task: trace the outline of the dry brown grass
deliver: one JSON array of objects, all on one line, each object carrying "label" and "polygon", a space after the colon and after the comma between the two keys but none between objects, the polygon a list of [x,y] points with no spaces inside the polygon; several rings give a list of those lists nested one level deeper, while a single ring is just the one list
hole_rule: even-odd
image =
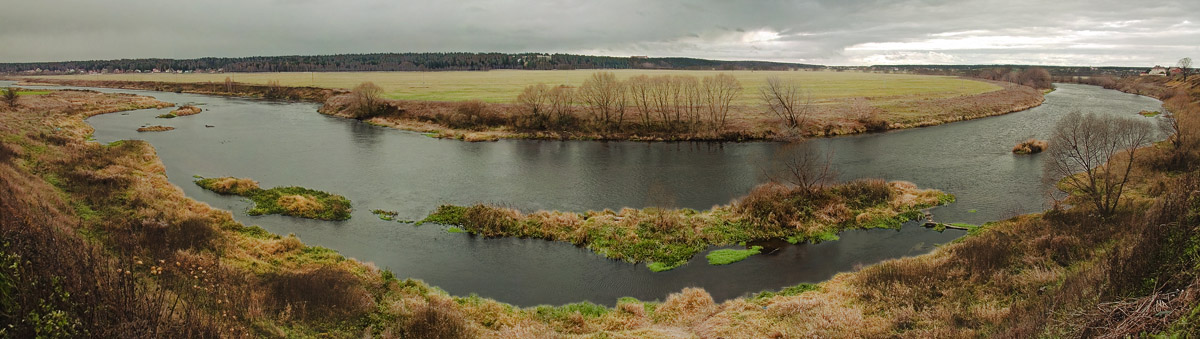
[{"label": "dry brown grass", "polygon": [[244,196],[260,188],[257,182],[248,178],[241,178],[226,177],[215,180],[208,189],[220,194],[225,194],[240,195]]},{"label": "dry brown grass", "polygon": [[311,196],[303,195],[284,195],[278,198],[276,204],[288,211],[289,211],[290,215],[307,215],[315,213],[325,208],[324,205]]},{"label": "dry brown grass", "polygon": [[1045,141],[1030,138],[1020,143],[1013,147],[1012,153],[1017,154],[1034,154],[1039,153],[1043,151],[1048,148],[1048,143]]},{"label": "dry brown grass", "polygon": [[199,114],[204,110],[196,106],[190,105],[184,105],[175,110],[171,111],[170,113],[177,116],[185,116]]}]

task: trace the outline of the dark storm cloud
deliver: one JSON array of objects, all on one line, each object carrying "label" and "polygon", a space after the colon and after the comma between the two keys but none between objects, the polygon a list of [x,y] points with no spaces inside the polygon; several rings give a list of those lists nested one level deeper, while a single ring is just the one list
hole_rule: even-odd
[{"label": "dark storm cloud", "polygon": [[1200,57],[1200,1],[976,1],[692,1],[682,2],[617,0],[607,1],[443,1],[439,2],[262,0],[176,2],[156,0],[98,1],[48,1],[20,1],[6,5],[0,17],[0,62],[156,57],[186,58],[190,57],[436,51],[560,52],[620,55],[686,56],[725,59],[757,59],[836,64],[919,63],[1007,63],[1141,66],[1170,63],[1184,56]]}]

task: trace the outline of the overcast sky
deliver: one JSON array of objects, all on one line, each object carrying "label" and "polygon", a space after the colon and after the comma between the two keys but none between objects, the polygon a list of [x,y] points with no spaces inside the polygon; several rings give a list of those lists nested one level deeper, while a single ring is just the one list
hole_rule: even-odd
[{"label": "overcast sky", "polygon": [[776,1],[678,1],[622,0],[586,1],[461,0],[449,1],[323,0],[212,0],[183,2],[167,0],[41,0],[5,2],[0,11],[0,62],[54,61],[153,57],[176,58],[223,56],[298,55],[385,52],[555,52],[623,56],[633,55],[694,57],[733,60],[766,60],[838,65],[905,64],[1022,64],[1144,66],[1173,64],[1182,57],[1200,58],[1200,1],[947,0],[903,1],[860,0]]}]

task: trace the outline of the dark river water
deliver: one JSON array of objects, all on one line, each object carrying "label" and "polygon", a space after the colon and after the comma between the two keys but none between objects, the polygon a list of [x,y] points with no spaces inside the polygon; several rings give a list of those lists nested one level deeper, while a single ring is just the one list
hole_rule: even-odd
[{"label": "dark river water", "polygon": [[[580,211],[609,208],[659,206],[704,209],[729,202],[765,180],[779,161],[803,152],[829,152],[841,180],[869,177],[908,181],[956,194],[959,202],[931,210],[937,221],[981,223],[1044,209],[1051,190],[1044,183],[1041,156],[1013,156],[1010,147],[1029,137],[1047,139],[1055,122],[1071,110],[1136,117],[1140,110],[1160,110],[1161,101],[1091,86],[1060,84],[1042,106],[1011,114],[932,127],[867,135],[810,140],[800,144],[763,143],[670,143],[507,140],[479,143],[432,139],[421,134],[384,128],[316,113],[317,105],[173,93],[103,89],[99,91],[137,93],[180,104],[201,103],[204,113],[167,120],[153,117],[168,110],[144,110],[89,118],[98,142],[132,139],[149,140],[166,166],[168,178],[190,197],[233,212],[237,220],[280,234],[294,233],[308,244],[324,246],[393,271],[397,277],[420,279],[456,295],[474,294],[522,306],[588,301],[611,305],[624,295],[652,301],[687,287],[705,287],[718,301],[804,282],[820,282],[835,274],[891,258],[923,254],[964,234],[960,231],[934,232],[911,222],[899,230],[861,230],[842,233],[839,241],[784,246],[775,252],[725,266],[709,266],[701,253],[686,266],[656,274],[643,266],[614,261],[565,243],[524,239],[488,239],[446,232],[441,225],[416,226],[381,220],[368,212],[372,209],[398,210],[400,219],[420,220],[440,204],[500,203],[527,211],[542,209]],[[346,222],[327,222],[279,216],[248,216],[249,201],[203,190],[192,183],[193,175],[250,177],[265,186],[298,185],[344,195],[354,202],[353,218]],[[174,126],[174,132],[138,133],[134,129],[145,124]]]}]

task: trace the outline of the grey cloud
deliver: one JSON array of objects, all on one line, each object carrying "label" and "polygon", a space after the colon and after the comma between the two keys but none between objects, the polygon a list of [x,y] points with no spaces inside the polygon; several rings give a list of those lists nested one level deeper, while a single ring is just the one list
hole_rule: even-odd
[{"label": "grey cloud", "polygon": [[[954,60],[966,63],[1037,63],[1058,62],[1084,64],[1103,62],[1134,66],[1169,62],[1188,55],[1200,56],[1200,1],[1135,2],[1108,0],[1089,1],[879,0],[851,1],[845,0],[736,2],[711,0],[669,2],[629,0],[581,1],[474,0],[435,2],[364,0],[335,2],[308,0],[217,0],[182,3],[150,0],[86,1],[47,0],[10,3],[0,15],[0,62],[156,57],[189,58],[193,57],[388,52],[470,51],[596,53],[618,55],[686,56],[725,59],[758,59],[835,64],[867,64],[879,59],[889,62]],[[1009,36],[1017,45],[1007,49],[979,48],[971,44],[991,41]],[[1018,43],[1028,38],[1072,40],[1033,48]],[[962,41],[963,47],[920,49],[939,39]],[[888,50],[869,50],[862,47],[890,44]]]}]

